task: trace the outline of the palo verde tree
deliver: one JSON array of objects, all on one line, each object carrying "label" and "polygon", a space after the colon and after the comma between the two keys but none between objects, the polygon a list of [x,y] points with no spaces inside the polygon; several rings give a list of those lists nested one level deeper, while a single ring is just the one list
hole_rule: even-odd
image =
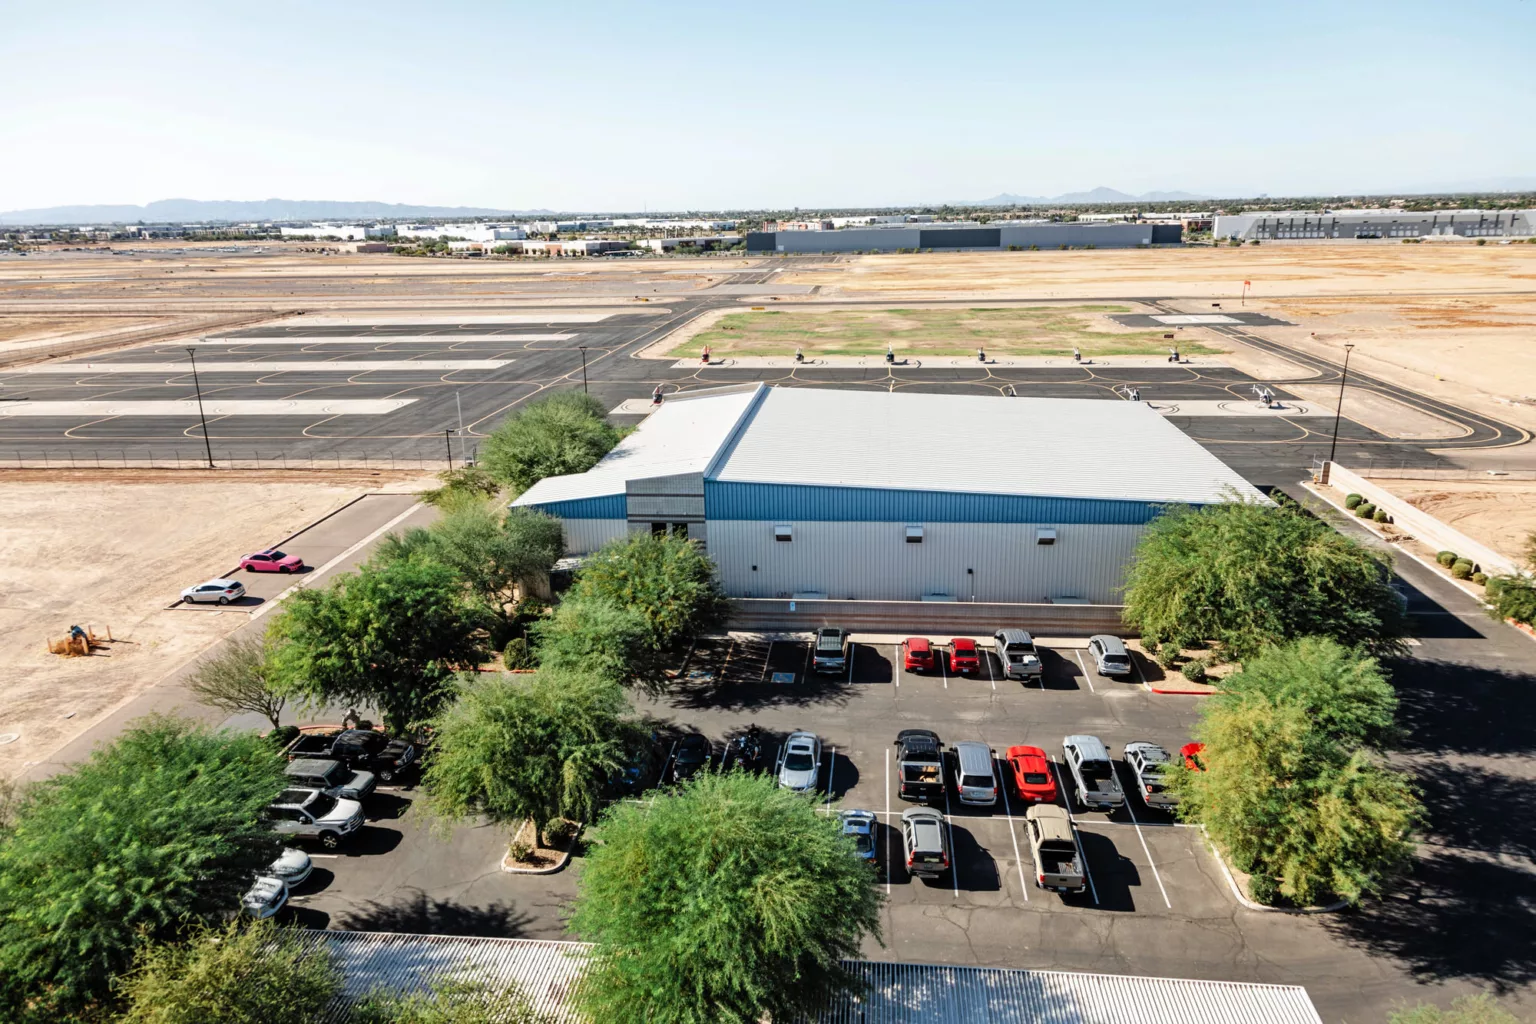
[{"label": "palo verde tree", "polygon": [[858,987],[839,961],[857,955],[864,935],[879,936],[880,895],[873,870],[856,857],[834,818],[818,813],[814,802],[775,786],[773,779],[740,772],[705,772],[678,791],[642,805],[618,803],[606,810],[580,878],[572,928],[598,945],[576,998],[594,1024],[645,1020],[657,1024],[744,1024],[814,1015],[834,993]]},{"label": "palo verde tree", "polygon": [[609,679],[543,670],[534,676],[489,676],[464,686],[453,704],[433,721],[435,744],[422,781],[429,810],[445,823],[480,816],[515,829],[531,819],[535,827],[534,846],[545,827],[561,817],[590,821],[596,817],[606,779],[622,765],[629,725],[624,716],[628,709],[622,689]]},{"label": "palo verde tree", "polygon": [[466,598],[459,575],[440,563],[412,559],[380,565],[365,565],[355,574],[343,576],[323,590],[299,590],[271,628],[278,645],[273,659],[281,689],[311,701],[377,705],[391,729],[404,732],[432,717],[452,694],[455,672],[476,665],[482,657],[480,639],[483,616]]},{"label": "palo verde tree", "polygon": [[564,600],[549,618],[535,625],[532,630],[538,663],[548,670],[582,672],[654,692],[664,687],[666,660],[658,649],[652,624],[641,612],[601,598],[579,597]]},{"label": "palo verde tree", "polygon": [[214,656],[203,662],[188,681],[188,689],[204,704],[231,713],[254,712],[266,716],[275,730],[280,724],[280,716],[288,698],[277,688],[271,663],[271,651],[262,636],[234,636],[229,639]]},{"label": "palo verde tree", "polygon": [[116,987],[126,1007],[114,1024],[303,1024],[319,1022],[343,991],[344,977],[324,940],[308,942],[300,932],[270,922],[236,921],[217,927],[198,923],[182,941],[141,947],[132,972],[119,980]]},{"label": "palo verde tree", "polygon": [[12,827],[0,834],[0,1018],[9,1021],[57,1021],[107,997],[112,978],[128,969],[140,944],[171,939],[191,921],[220,917],[235,908],[254,874],[276,856],[280,843],[260,815],[285,786],[281,758],[275,749],[255,733],[212,733],[177,718],[143,719],[74,770],[31,787],[20,797]]},{"label": "palo verde tree", "polygon": [[620,434],[607,420],[601,403],[582,392],[564,391],[532,403],[511,415],[486,438],[480,449],[479,462],[500,482],[519,494],[546,477],[586,472],[619,443]]},{"label": "palo verde tree", "polygon": [[666,650],[684,638],[723,625],[729,613],[729,602],[720,586],[715,566],[698,544],[674,535],[632,534],[609,543],[590,557],[581,569],[569,594],[571,598],[601,600],[642,614],[650,624],[655,649]]},{"label": "palo verde tree", "polygon": [[1311,635],[1333,638],[1346,646],[1390,651],[1406,632],[1407,624],[1402,602],[1390,585],[1390,568],[1384,557],[1347,538],[1290,502],[1274,506],[1236,500],[1202,507],[1173,507],[1147,526],[1127,576],[1125,619],[1145,636],[1182,647],[1214,641],[1228,657],[1243,659],[1267,645]]}]

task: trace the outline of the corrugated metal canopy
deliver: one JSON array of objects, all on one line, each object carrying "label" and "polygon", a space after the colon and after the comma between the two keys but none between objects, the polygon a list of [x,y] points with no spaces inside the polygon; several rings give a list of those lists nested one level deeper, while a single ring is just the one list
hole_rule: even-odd
[{"label": "corrugated metal canopy", "polygon": [[1252,499],[1260,496],[1243,478],[1145,404],[1127,401],[989,397],[772,387],[711,477],[720,481],[831,485],[1203,504],[1224,500],[1233,491]]},{"label": "corrugated metal canopy", "polygon": [[[857,961],[845,961],[846,966],[870,985],[863,999],[844,998],[813,1019],[821,1024],[1037,1024],[1321,1024],[1303,987],[1079,973]],[[520,984],[536,1007],[558,1022],[578,1020],[567,999],[572,985],[581,976],[589,944],[571,942],[327,931],[311,933],[317,941],[328,942],[346,976],[346,992],[351,999],[378,990],[405,992],[425,990],[433,978],[450,976],[478,981],[492,988]],[[349,1014],[340,1006],[330,1020],[341,1024]]]}]

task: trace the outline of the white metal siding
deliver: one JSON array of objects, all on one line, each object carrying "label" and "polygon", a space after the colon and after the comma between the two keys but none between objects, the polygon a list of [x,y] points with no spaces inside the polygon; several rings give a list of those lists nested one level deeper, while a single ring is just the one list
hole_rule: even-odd
[{"label": "white metal siding", "polygon": [[565,554],[570,555],[586,554],[595,551],[611,540],[625,536],[627,532],[626,523],[624,519],[563,519]]},{"label": "white metal siding", "polygon": [[[906,543],[906,523],[792,521],[793,541],[774,541],[774,521],[711,520],[707,549],[718,565],[726,592],[733,596],[767,598],[807,591],[823,591],[832,599],[917,600],[925,594],[948,593],[963,601],[1032,602],[1074,596],[1098,604],[1118,603],[1125,568],[1144,527],[1134,525],[926,523],[922,543]],[[1055,544],[1036,544],[1036,527],[1057,526]]]}]

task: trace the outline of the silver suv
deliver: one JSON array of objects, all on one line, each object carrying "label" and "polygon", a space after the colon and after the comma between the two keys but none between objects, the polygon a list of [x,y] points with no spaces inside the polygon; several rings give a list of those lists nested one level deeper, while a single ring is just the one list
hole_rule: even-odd
[{"label": "silver suv", "polygon": [[848,631],[837,627],[822,627],[816,630],[813,642],[812,668],[816,674],[842,674],[847,668],[847,659]]},{"label": "silver suv", "polygon": [[343,838],[360,828],[364,820],[362,805],[357,801],[334,798],[316,789],[295,788],[284,791],[266,810],[265,816],[272,824],[273,830],[284,837],[316,839],[328,850],[339,847]]},{"label": "silver suv", "polygon": [[945,817],[935,811],[922,806],[905,811],[902,816],[902,833],[907,870],[911,875],[930,878],[940,877],[950,870],[950,857],[946,837]]}]

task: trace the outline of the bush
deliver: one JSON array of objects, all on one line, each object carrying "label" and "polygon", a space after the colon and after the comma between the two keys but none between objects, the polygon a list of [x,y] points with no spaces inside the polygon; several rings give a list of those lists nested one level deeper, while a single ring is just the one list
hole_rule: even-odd
[{"label": "bush", "polygon": [[300,729],[293,725],[285,725],[274,729],[266,734],[266,738],[279,749],[283,749],[300,735]]},{"label": "bush", "polygon": [[1155,637],[1148,636],[1142,638],[1141,643],[1143,649],[1146,654],[1155,656],[1158,652],[1160,648],[1160,641]]},{"label": "bush", "polygon": [[1471,578],[1472,582],[1480,586],[1486,586],[1489,582],[1490,578],[1487,574],[1480,572],[1474,572]]},{"label": "bush", "polygon": [[1504,577],[1495,576],[1486,578],[1484,585],[1485,587],[1485,596],[1492,600],[1498,597],[1504,585]]},{"label": "bush", "polygon": [[1358,506],[1354,511],[1357,517],[1364,519],[1369,519],[1373,517],[1377,507],[1368,502]]},{"label": "bush", "polygon": [[562,844],[574,837],[577,826],[572,822],[561,817],[550,824],[544,829],[545,839],[551,843]]},{"label": "bush", "polygon": [[523,670],[535,667],[533,656],[526,638],[518,637],[507,642],[502,654],[502,660],[505,667],[510,670]]},{"label": "bush", "polygon": [[1373,517],[1375,522],[1384,524],[1390,522],[1391,518],[1385,509],[1378,508],[1375,512]]},{"label": "bush", "polygon": [[532,852],[532,847],[527,843],[519,841],[515,841],[509,844],[508,851],[508,857],[515,862],[526,862],[531,858]]},{"label": "bush", "polygon": [[1207,676],[1207,665],[1205,661],[1197,658],[1189,661],[1183,668],[1183,674],[1190,683],[1205,683]]},{"label": "bush", "polygon": [[1452,565],[1450,571],[1453,578],[1460,580],[1469,579],[1473,572],[1473,563],[1466,560],[1460,560]]},{"label": "bush", "polygon": [[1444,567],[1449,568],[1460,559],[1453,551],[1445,550],[1437,552],[1436,561]]},{"label": "bush", "polygon": [[1180,655],[1180,650],[1175,646],[1170,644],[1161,648],[1156,655],[1156,660],[1159,666],[1165,669],[1170,669],[1177,661]]},{"label": "bush", "polygon": [[1265,905],[1274,905],[1279,895],[1279,886],[1275,878],[1265,873],[1261,873],[1250,876],[1248,888],[1250,898],[1255,902]]},{"label": "bush", "polygon": [[1344,503],[1346,508],[1352,511],[1364,501],[1363,496],[1357,493],[1351,493],[1346,496]]}]

